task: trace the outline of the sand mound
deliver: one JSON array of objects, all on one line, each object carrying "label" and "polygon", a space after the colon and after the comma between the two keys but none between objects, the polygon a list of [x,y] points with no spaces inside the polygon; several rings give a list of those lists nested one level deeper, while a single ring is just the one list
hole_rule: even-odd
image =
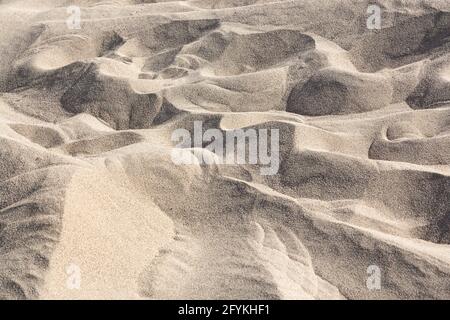
[{"label": "sand mound", "polygon": [[319,71],[313,76],[300,88],[296,87],[291,93],[287,105],[287,111],[309,116],[313,116],[335,114],[346,114],[364,112],[375,110],[389,105],[392,99],[392,87],[388,82],[386,78],[378,75],[366,74],[359,74],[331,68],[326,68]]},{"label": "sand mound", "polygon": [[[57,0],[9,0],[0,2],[0,146],[0,298],[11,299],[444,299],[450,298],[450,78],[449,5],[445,1],[237,0],[145,1]],[[262,175],[263,162],[224,163],[210,146],[242,132],[250,133],[240,146],[238,138],[226,145],[225,156],[234,155],[234,149],[267,151],[266,157],[278,155],[275,175]],[[381,30],[367,30],[367,6],[377,3],[383,11]],[[68,5],[81,6],[80,29],[67,28]],[[178,144],[171,137],[178,128],[196,144]],[[380,288],[367,286],[373,270],[380,271]],[[174,151],[193,160],[183,166],[173,160]],[[264,136],[279,143],[264,146],[260,141]],[[198,132],[210,139],[197,140]]]},{"label": "sand mound", "polygon": [[417,86],[407,99],[408,104],[414,109],[435,108],[447,103],[450,101],[450,97],[448,93],[450,86],[450,57],[448,54],[425,65],[422,72],[421,77]]}]

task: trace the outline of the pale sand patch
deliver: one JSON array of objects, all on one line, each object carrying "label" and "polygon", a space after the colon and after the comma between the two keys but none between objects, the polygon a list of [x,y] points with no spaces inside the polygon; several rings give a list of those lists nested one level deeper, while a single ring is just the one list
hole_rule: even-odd
[{"label": "pale sand patch", "polygon": [[[43,299],[134,299],[139,298],[139,291],[137,279],[146,266],[150,263],[162,245],[170,240],[173,235],[173,225],[170,219],[155,205],[150,201],[145,202],[134,195],[132,191],[123,186],[117,186],[114,181],[97,172],[86,170],[75,174],[67,188],[63,227],[59,245],[54,253],[47,278],[46,289],[42,296]],[[80,268],[80,289],[74,288],[70,284],[73,278],[71,264]]]}]

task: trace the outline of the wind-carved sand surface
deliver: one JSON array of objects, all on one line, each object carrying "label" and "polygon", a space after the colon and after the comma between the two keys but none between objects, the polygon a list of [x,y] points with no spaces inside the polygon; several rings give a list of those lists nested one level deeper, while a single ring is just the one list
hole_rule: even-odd
[{"label": "wind-carved sand surface", "polygon": [[[231,299],[450,299],[450,2],[437,0],[409,1],[379,0],[370,2],[382,8],[382,30],[369,30],[366,25],[368,1],[344,0],[198,0],[186,1],[0,0],[0,230],[0,297],[10,299]],[[173,131],[181,127],[192,131],[193,121],[202,121],[205,127],[227,131],[243,128],[280,129],[280,167],[277,175],[261,176],[258,165],[177,165],[171,159]],[[70,4],[81,6],[81,29],[70,29],[66,23]],[[366,285],[371,265],[380,269],[381,287],[374,290]],[[78,288],[70,287],[73,270],[79,273]],[[196,154],[209,153],[201,149]]]}]

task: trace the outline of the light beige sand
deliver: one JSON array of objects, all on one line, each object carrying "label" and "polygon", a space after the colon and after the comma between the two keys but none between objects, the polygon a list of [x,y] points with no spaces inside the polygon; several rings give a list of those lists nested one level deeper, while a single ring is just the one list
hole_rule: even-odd
[{"label": "light beige sand", "polygon": [[[383,29],[366,29],[368,0],[194,0],[186,1],[4,0],[0,2],[0,218],[0,298],[19,299],[450,299],[450,3],[438,0],[373,0],[383,9]],[[227,166],[176,165],[171,159],[173,129],[191,129],[193,121],[224,131],[242,128],[280,129],[281,164],[277,176],[261,176],[256,165]],[[68,5],[81,6],[81,29],[71,30],[66,24]],[[371,265],[380,270],[380,288],[369,288]]]}]

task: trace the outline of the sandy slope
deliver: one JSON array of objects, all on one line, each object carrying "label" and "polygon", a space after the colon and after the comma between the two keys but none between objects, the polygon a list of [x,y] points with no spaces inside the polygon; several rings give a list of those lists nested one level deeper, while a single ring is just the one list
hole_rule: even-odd
[{"label": "sandy slope", "polygon": [[[383,30],[366,29],[367,1],[345,0],[267,0],[115,1],[0,0],[0,144],[0,297],[10,299],[152,298],[335,299],[364,299],[384,298],[450,299],[450,5],[438,0],[409,1],[377,0],[383,8]],[[206,126],[224,131],[242,128],[276,128],[280,130],[281,169],[276,176],[261,176],[257,165],[178,166],[171,161],[171,133],[178,128],[192,129],[193,121],[203,121]],[[82,5],[82,27],[79,31],[66,28],[67,5]],[[368,266],[377,265],[381,272],[381,291],[366,288]],[[79,268],[81,279],[79,290],[68,286],[72,266]],[[209,155],[207,150],[195,150],[196,156]]]}]

